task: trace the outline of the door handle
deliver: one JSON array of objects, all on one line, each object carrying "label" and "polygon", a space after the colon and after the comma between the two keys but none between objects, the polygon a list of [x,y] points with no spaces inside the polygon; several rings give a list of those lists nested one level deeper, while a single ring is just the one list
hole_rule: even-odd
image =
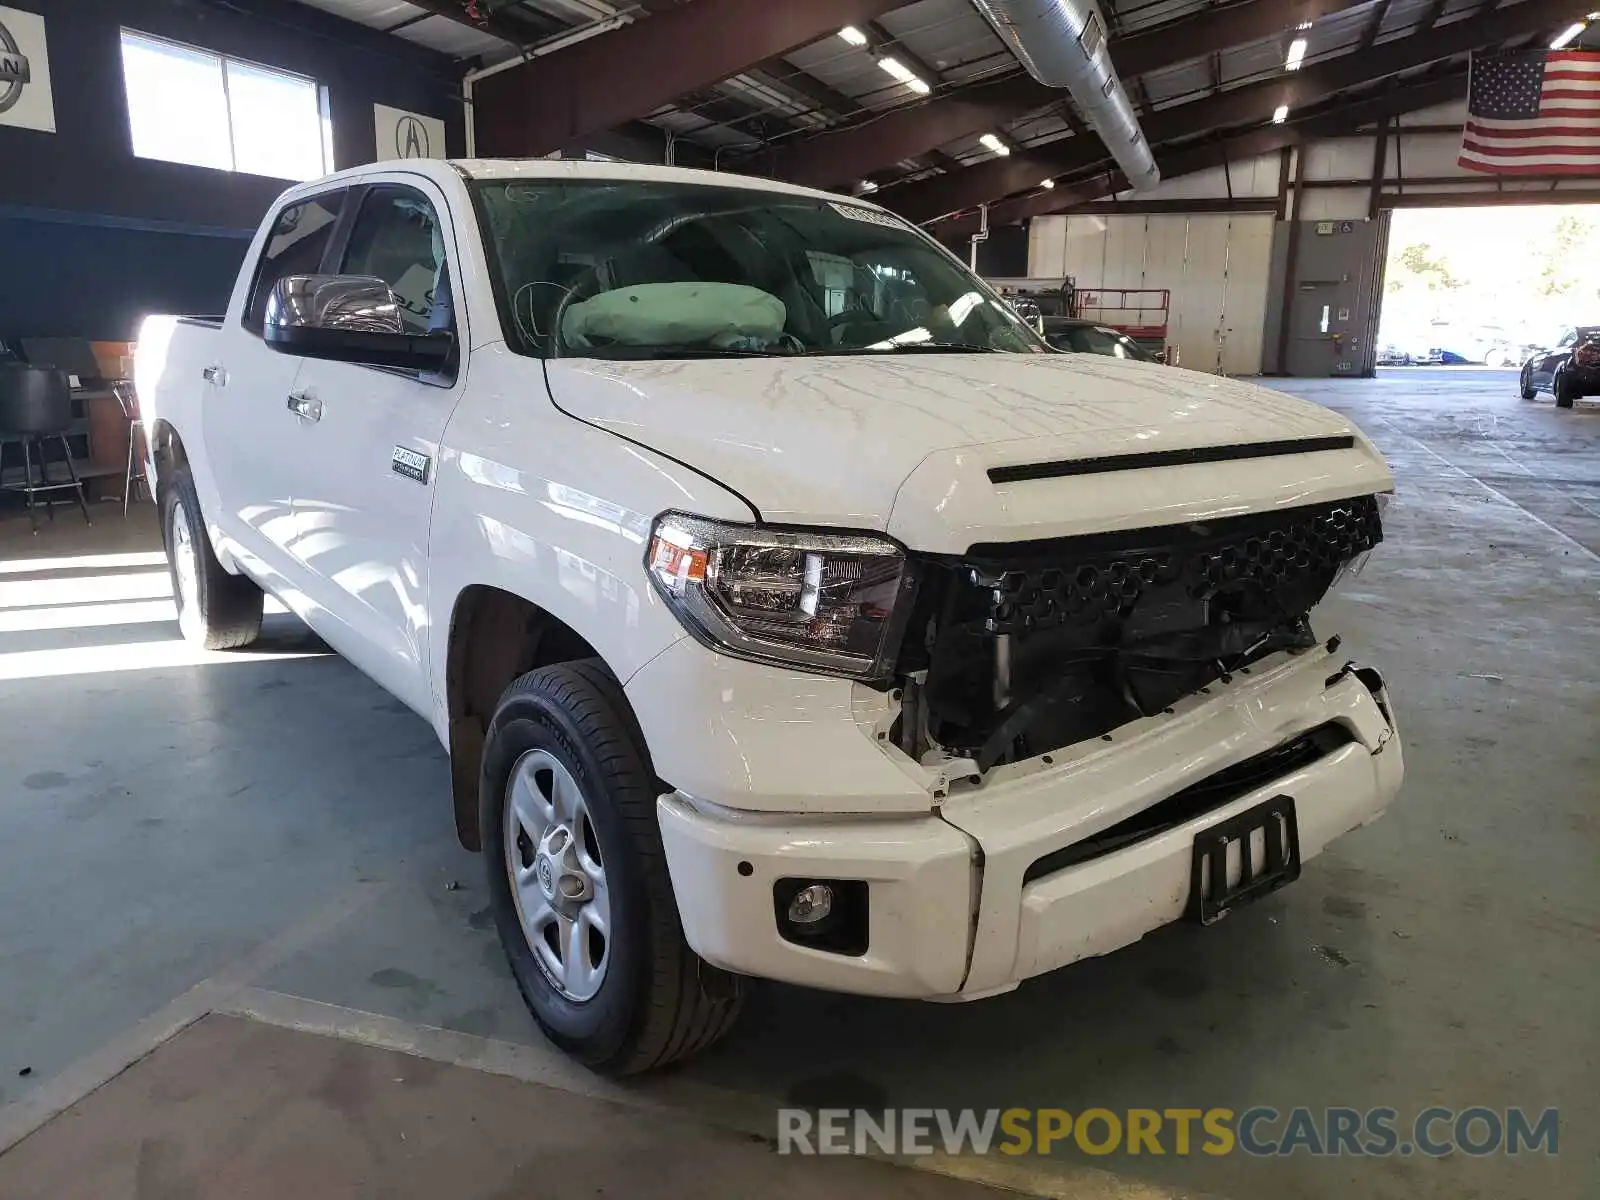
[{"label": "door handle", "polygon": [[305,393],[290,393],[287,400],[287,407],[297,415],[311,421],[319,421],[322,416],[323,410],[321,401]]},{"label": "door handle", "polygon": [[203,368],[202,375],[204,380],[218,387],[224,387],[227,383],[227,374],[224,368],[218,365],[211,365]]}]

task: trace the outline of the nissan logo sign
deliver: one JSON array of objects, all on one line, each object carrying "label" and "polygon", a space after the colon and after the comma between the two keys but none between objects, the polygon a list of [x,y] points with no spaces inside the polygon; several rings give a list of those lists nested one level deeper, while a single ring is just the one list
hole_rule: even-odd
[{"label": "nissan logo sign", "polygon": [[0,23],[0,114],[8,111],[19,101],[24,87],[31,80],[29,60],[21,53],[19,45],[6,27]]}]

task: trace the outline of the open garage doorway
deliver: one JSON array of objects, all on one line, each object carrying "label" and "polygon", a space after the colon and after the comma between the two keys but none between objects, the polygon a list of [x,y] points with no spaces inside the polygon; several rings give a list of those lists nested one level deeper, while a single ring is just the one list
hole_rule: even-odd
[{"label": "open garage doorway", "polygon": [[1600,325],[1600,204],[1568,205],[1551,204],[1486,207],[1402,208],[1392,212],[1378,336],[1378,367],[1475,366],[1517,371],[1539,350],[1553,348],[1575,327]]}]

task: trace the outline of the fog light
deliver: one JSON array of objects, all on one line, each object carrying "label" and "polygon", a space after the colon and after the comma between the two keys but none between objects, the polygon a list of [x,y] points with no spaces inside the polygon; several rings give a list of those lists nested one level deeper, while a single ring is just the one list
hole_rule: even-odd
[{"label": "fog light", "polygon": [[802,888],[794,894],[787,908],[787,917],[790,922],[799,926],[814,925],[828,918],[833,906],[833,889],[825,884],[813,884]]},{"label": "fog light", "polygon": [[799,878],[788,877],[775,880],[773,887],[773,914],[778,936],[785,941],[815,951],[854,956],[866,954],[869,937],[869,884],[863,880]]}]

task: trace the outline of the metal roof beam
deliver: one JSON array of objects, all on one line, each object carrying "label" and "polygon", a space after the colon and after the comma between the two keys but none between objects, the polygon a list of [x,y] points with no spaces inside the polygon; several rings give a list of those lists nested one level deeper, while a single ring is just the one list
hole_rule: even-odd
[{"label": "metal roof beam", "polygon": [[[1468,21],[1455,22],[1422,35],[1393,39],[1364,53],[1344,55],[1186,104],[1158,110],[1143,116],[1143,128],[1153,147],[1228,128],[1269,121],[1276,107],[1286,104],[1292,113],[1331,95],[1474,49],[1559,26],[1584,10],[1584,0],[1527,0]],[[1070,141],[1016,152],[1008,159],[983,163],[952,175],[886,189],[878,200],[911,220],[922,222],[1004,198],[1008,193],[1033,187],[1044,177],[1077,173],[1093,168],[1104,158],[1098,146],[1086,147]],[[1157,153],[1164,173],[1167,156]]]},{"label": "metal roof beam", "polygon": [[683,95],[707,89],[766,60],[832,34],[844,25],[859,25],[897,7],[903,0],[808,0],[803,4],[774,4],[769,0],[692,0],[481,79],[474,90],[478,145],[487,154],[534,155],[549,153],[593,133],[649,113]]},{"label": "metal roof beam", "polygon": [[[1222,141],[1191,147],[1161,157],[1163,179],[1172,179],[1218,167],[1225,162],[1261,156],[1285,147],[1322,139],[1347,135],[1375,121],[1457,100],[1466,95],[1467,73],[1459,70],[1443,77],[1419,82],[1306,119],[1240,133]],[[990,226],[1018,223],[1035,217],[1071,211],[1127,188],[1119,174],[1109,174],[1088,182],[1010,200],[990,208]],[[966,236],[978,230],[978,220],[970,216],[939,224],[934,231],[944,240]],[[1104,205],[1096,205],[1095,211],[1108,211]]]},{"label": "metal roof beam", "polygon": [[[866,177],[897,161],[921,155],[943,143],[1010,123],[1055,100],[1062,102],[1064,118],[1080,138],[1070,165],[1079,168],[1103,156],[1100,141],[1089,133],[1061,90],[1046,88],[1023,73],[945,92],[918,106],[897,110],[888,117],[873,113],[864,117],[884,138],[880,152],[871,151],[871,135],[843,128],[795,140],[762,165],[781,177],[822,187]],[[1124,78],[1210,54],[1370,0],[1241,0],[1195,16],[1167,22],[1136,33],[1111,37],[1112,58]],[[930,84],[937,83],[938,73],[875,20],[862,25],[874,52],[891,52]],[[1007,87],[1014,101],[995,103]]]},{"label": "metal roof beam", "polygon": [[1364,51],[1370,48],[1376,41],[1388,16],[1393,0],[1378,0],[1358,42],[1358,50]]},{"label": "metal roof beam", "polygon": [[1572,12],[1583,10],[1585,0],[1525,0],[1473,20],[1458,22],[1416,35],[1393,39],[1362,53],[1343,54],[1188,104],[1157,111],[1145,119],[1145,130],[1152,144],[1172,141],[1217,129],[1269,119],[1279,105],[1288,105],[1291,113],[1333,93],[1374,82],[1440,60],[1539,31],[1566,21]]},{"label": "metal roof beam", "polygon": [[853,124],[793,140],[776,148],[768,165],[777,177],[816,187],[835,186],[863,178],[889,164],[924,155],[952,141],[1006,125],[1029,112],[1061,100],[1062,94],[1022,74],[913,105],[868,115]]},{"label": "metal roof beam", "polygon": [[405,0],[405,2],[426,12],[493,36],[520,47],[529,45],[565,28],[564,24],[553,19],[540,21],[528,19],[532,14],[522,15],[525,10],[501,10],[476,19],[469,15],[466,4],[460,0]]},{"label": "metal roof beam", "polygon": [[849,118],[867,110],[860,102],[801,70],[783,57],[773,57],[753,65],[750,69],[767,75],[775,84],[804,97],[820,110],[839,118]]},{"label": "metal roof beam", "polygon": [[1109,53],[1120,75],[1126,77],[1151,72],[1270,36],[1307,21],[1358,6],[1371,0],[1243,0],[1110,39]]}]

